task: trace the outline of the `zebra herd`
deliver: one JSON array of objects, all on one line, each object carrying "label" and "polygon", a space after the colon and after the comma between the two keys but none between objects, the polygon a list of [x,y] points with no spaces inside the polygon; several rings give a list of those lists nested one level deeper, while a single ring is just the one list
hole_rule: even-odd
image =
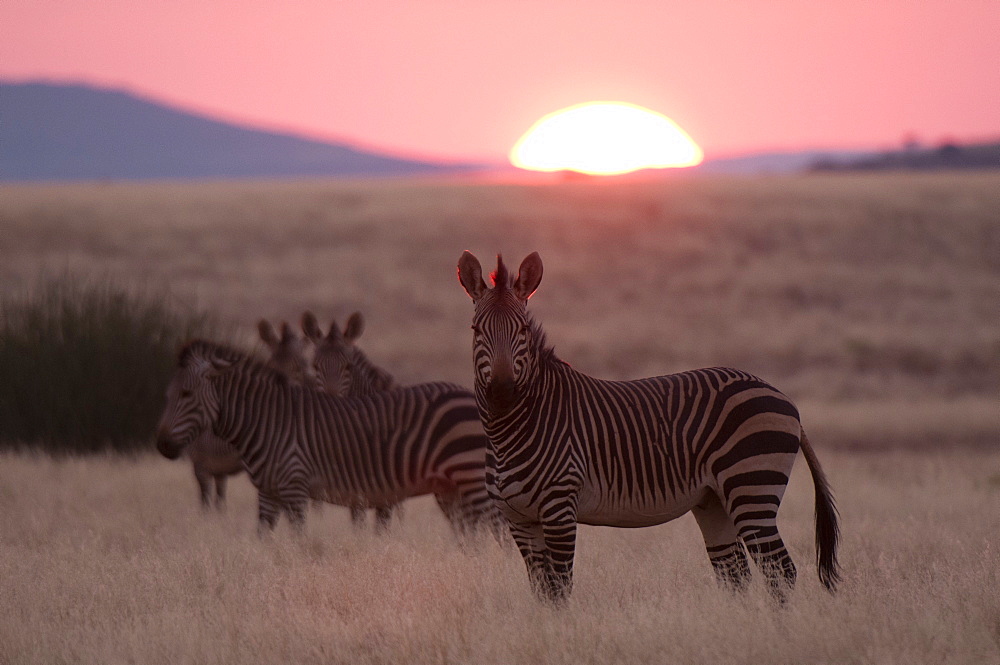
[{"label": "zebra herd", "polygon": [[[744,371],[715,367],[632,381],[603,381],[578,372],[557,357],[526,305],[542,278],[542,260],[533,252],[512,275],[499,256],[488,286],[477,258],[465,251],[458,264],[458,279],[472,300],[474,392],[443,381],[398,387],[390,374],[372,364],[355,344],[364,327],[359,314],[353,315],[343,331],[333,323],[326,335],[308,311],[301,320],[303,337],[284,324],[280,336],[264,321],[258,330],[271,355],[266,363],[233,348],[197,339],[181,350],[158,431],[158,451],[172,460],[188,449],[205,504],[210,500],[207,478],[215,474],[219,500],[224,496],[224,475],[245,469],[258,492],[260,531],[272,530],[281,511],[299,529],[310,498],[349,507],[357,523],[366,508],[375,508],[379,527],[386,526],[397,504],[410,497],[431,493],[458,537],[484,530],[509,532],[523,557],[533,591],[542,599],[561,606],[571,594],[577,524],[636,527],[665,523],[691,511],[700,529],[713,570],[721,584],[737,590],[747,587],[752,558],[776,598],[784,599],[796,580],[796,569],[776,527],[777,512],[799,449],[803,454],[815,484],[816,552],[819,580],[832,592],[838,581],[838,517],[830,487],[791,401],[778,390]],[[312,361],[306,359],[306,344],[313,345]]]}]

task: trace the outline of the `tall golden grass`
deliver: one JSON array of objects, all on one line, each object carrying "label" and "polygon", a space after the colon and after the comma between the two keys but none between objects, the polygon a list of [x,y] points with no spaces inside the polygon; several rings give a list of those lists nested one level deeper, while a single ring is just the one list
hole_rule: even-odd
[{"label": "tall golden grass", "polygon": [[799,581],[786,607],[775,607],[759,577],[746,595],[736,596],[717,588],[695,522],[689,515],[661,527],[631,530],[583,527],[579,536],[576,588],[568,608],[557,612],[534,601],[519,555],[488,540],[465,553],[456,545],[432,501],[408,502],[403,520],[386,536],[352,532],[346,510],[330,507],[308,514],[306,534],[297,540],[284,522],[270,539],[254,536],[254,492],[245,478],[234,479],[226,514],[201,514],[189,468],[154,456],[133,460],[100,457],[53,459],[11,454],[0,456],[0,662],[7,663],[553,663],[994,663],[1000,659],[1000,554],[996,538],[1000,525],[1000,453],[950,452],[823,453],[823,460],[836,490],[842,512],[844,585],[833,596],[817,582],[812,533],[812,484],[804,464],[798,463],[778,519],[799,571]]},{"label": "tall golden grass", "polygon": [[296,321],[309,308],[323,320],[361,310],[368,319],[363,348],[404,383],[443,379],[470,385],[470,305],[455,278],[456,261],[465,248],[484,258],[501,251],[512,264],[537,249],[545,264],[545,277],[531,305],[561,357],[583,370],[607,378],[632,378],[713,365],[731,365],[755,372],[810,408],[803,413],[816,442],[863,448],[891,445],[935,447],[959,442],[993,445],[1000,433],[1000,336],[996,305],[1000,297],[1000,173],[834,174],[737,178],[679,174],[675,178],[524,185],[418,181],[173,184],[95,184],[0,187],[0,294],[30,288],[43,275],[73,271],[168,288],[184,304],[209,309],[252,339],[258,317]]},{"label": "tall golden grass", "polygon": [[836,174],[739,178],[698,176],[535,185],[430,181],[0,186],[0,295],[23,291],[50,274],[96,275],[168,289],[174,299],[213,311],[251,343],[257,318],[296,320],[305,308],[342,322],[355,309],[366,314],[365,351],[404,383],[443,379],[471,385],[471,305],[455,279],[455,264],[463,248],[484,257],[501,250],[510,264],[537,249],[545,262],[545,277],[531,305],[560,356],[584,371],[608,378],[630,378],[710,365],[735,365],[771,381],[797,402],[843,513],[845,585],[835,597],[821,590],[813,564],[811,482],[799,464],[779,516],[782,532],[799,567],[799,584],[786,608],[775,608],[759,586],[739,598],[716,589],[697,528],[689,517],[651,530],[582,529],[578,550],[577,583],[569,609],[554,612],[531,598],[520,557],[487,541],[470,553],[459,550],[430,502],[410,502],[403,523],[385,538],[352,532],[342,508],[309,514],[306,536],[292,539],[285,525],[263,542],[254,536],[254,493],[245,480],[235,481],[226,515],[200,514],[189,466],[150,457],[58,459],[6,453],[0,463],[0,662],[416,662],[1000,663],[1000,602],[998,596],[1000,493],[1000,173],[955,174]]}]

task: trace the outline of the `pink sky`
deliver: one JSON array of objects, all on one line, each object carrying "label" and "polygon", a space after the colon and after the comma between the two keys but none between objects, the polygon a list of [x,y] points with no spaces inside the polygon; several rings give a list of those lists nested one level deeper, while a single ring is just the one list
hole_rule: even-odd
[{"label": "pink sky", "polygon": [[1000,7],[995,0],[743,0],[738,2],[715,0],[417,0],[390,2],[383,0],[5,0],[0,3],[0,78],[10,80],[42,78],[110,85],[225,118],[412,155],[498,161],[537,118],[556,109],[589,100],[619,100],[646,106],[671,117],[712,157],[769,149],[891,147],[909,133],[932,145],[945,139],[970,140],[1000,137]]}]

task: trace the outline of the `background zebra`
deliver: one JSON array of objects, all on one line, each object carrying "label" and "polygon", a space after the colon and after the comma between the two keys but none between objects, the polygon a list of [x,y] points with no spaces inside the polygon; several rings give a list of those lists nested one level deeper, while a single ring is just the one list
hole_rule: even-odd
[{"label": "background zebra", "polygon": [[[227,442],[215,436],[210,430],[206,430],[186,449],[198,487],[202,508],[210,508],[212,501],[212,482],[215,487],[215,507],[222,510],[225,503],[227,477],[243,472],[243,463],[237,450]],[[286,323],[282,324],[280,337],[268,321],[261,319],[258,324],[258,333],[271,352],[267,364],[293,381],[313,380],[310,376],[312,372],[306,354],[306,342],[296,334]]]},{"label": "background zebra", "polygon": [[431,383],[375,394],[366,398],[337,398],[305,386],[294,385],[279,373],[239,351],[205,341],[193,341],[180,352],[177,368],[167,390],[167,402],[158,429],[158,451],[173,460],[202,432],[209,429],[236,448],[259,494],[259,529],[273,529],[282,509],[297,529],[304,523],[304,505],[309,497],[348,506],[360,503],[383,508],[408,497],[432,493],[458,535],[478,526],[493,526],[497,516],[484,484],[485,439],[472,394],[455,384]]},{"label": "background zebra", "polygon": [[[372,363],[355,343],[364,330],[364,322],[361,314],[356,312],[350,316],[343,332],[333,320],[328,331],[324,334],[314,314],[308,311],[303,313],[301,324],[303,332],[313,343],[314,350],[312,366],[317,385],[330,395],[341,397],[362,397],[394,388],[395,382],[391,374]],[[393,514],[400,514],[401,510],[399,504],[376,508],[376,530],[384,530],[391,521]],[[351,520],[356,525],[364,524],[364,508],[360,506],[351,506]]]},{"label": "background zebra", "polygon": [[276,332],[271,324],[265,319],[261,319],[258,323],[258,330],[260,338],[270,348],[271,354],[267,364],[274,369],[279,371],[293,381],[302,385],[317,386],[318,384],[309,356],[310,340],[306,337],[300,337],[287,322],[282,322],[280,337]]},{"label": "background zebra", "polygon": [[317,382],[327,393],[337,396],[365,396],[397,387],[394,378],[390,373],[374,364],[355,343],[364,330],[364,321],[360,312],[353,312],[342,332],[334,320],[325,335],[315,316],[308,311],[303,314],[301,323],[303,332],[313,343],[314,349],[312,366]]},{"label": "background zebra", "polygon": [[540,596],[559,603],[571,592],[577,523],[635,528],[663,523],[692,511],[701,530],[717,579],[736,588],[744,588],[751,574],[743,546],[762,570],[772,591],[781,599],[795,582],[796,569],[777,530],[776,515],[797,453],[801,447],[813,477],[816,494],[816,542],[819,579],[831,591],[839,578],[836,551],[839,534],[836,509],[828,482],[802,429],[796,408],[783,394],[754,376],[734,369],[713,368],[633,381],[603,381],[578,372],[555,356],[540,327],[527,312],[527,301],[540,284],[543,266],[537,252],[525,258],[514,280],[499,257],[491,288],[486,285],[478,259],[466,251],[458,263],[459,280],[474,301],[473,352],[477,403],[490,443],[487,453],[487,484],[524,558],[533,587]]}]

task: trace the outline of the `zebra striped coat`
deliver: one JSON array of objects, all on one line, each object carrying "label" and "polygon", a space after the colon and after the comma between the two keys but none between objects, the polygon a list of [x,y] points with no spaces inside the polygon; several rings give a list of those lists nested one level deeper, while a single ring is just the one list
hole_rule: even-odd
[{"label": "zebra striped coat", "polygon": [[428,383],[362,398],[339,398],[289,382],[286,377],[240,352],[205,341],[193,341],[182,350],[176,370],[167,391],[167,403],[158,428],[158,450],[171,460],[207,428],[237,450],[258,492],[260,528],[273,528],[282,509],[297,528],[302,526],[306,501],[311,498],[342,505],[388,506],[409,497],[431,493],[458,534],[481,525],[492,526],[496,513],[484,486],[485,437],[478,419],[474,397],[460,386],[444,383]]},{"label": "zebra striped coat", "polygon": [[[198,487],[202,507],[208,509],[212,503],[212,480],[215,485],[215,507],[222,510],[225,503],[227,477],[243,472],[243,464],[239,454],[231,445],[206,431],[188,447],[187,452]],[[294,333],[287,323],[282,324],[280,337],[268,320],[261,319],[258,324],[259,335],[270,351],[268,365],[284,374],[292,380],[298,382],[316,382],[306,357],[306,341]]]},{"label": "zebra striped coat", "polygon": [[365,396],[395,388],[396,384],[391,374],[373,363],[356,344],[364,328],[364,319],[358,311],[351,315],[343,331],[332,321],[328,333],[323,334],[316,318],[311,312],[304,312],[301,323],[303,332],[314,344],[313,369],[318,385],[329,394],[337,396]]},{"label": "zebra striped coat", "polygon": [[[363,397],[395,388],[396,384],[391,374],[372,363],[355,343],[363,331],[365,324],[360,313],[356,312],[350,316],[344,330],[340,330],[336,322],[332,322],[328,332],[324,334],[314,314],[308,311],[303,313],[301,324],[303,332],[314,346],[312,367],[316,382],[320,389],[331,395],[341,397]],[[402,513],[398,506],[393,505],[376,509],[376,529],[380,531],[388,527],[393,515]],[[351,519],[356,526],[364,523],[364,510],[359,506],[351,506]]]},{"label": "zebra striped coat", "polygon": [[577,524],[635,527],[657,525],[693,511],[704,538],[709,558],[720,581],[742,589],[750,574],[745,548],[763,571],[773,592],[781,598],[795,581],[795,567],[776,528],[776,514],[798,451],[802,449],[816,484],[817,552],[820,579],[831,590],[838,579],[836,552],[838,533],[836,512],[829,486],[801,426],[796,408],[780,391],[748,373],[728,368],[710,368],[633,381],[604,381],[578,372],[557,358],[525,306],[541,280],[541,261],[536,253],[525,259],[515,280],[499,258],[492,288],[485,285],[478,260],[466,251],[459,263],[459,279],[475,303],[473,348],[477,404],[490,444],[487,454],[487,484],[525,560],[532,586],[541,597],[562,602],[571,591]]}]

